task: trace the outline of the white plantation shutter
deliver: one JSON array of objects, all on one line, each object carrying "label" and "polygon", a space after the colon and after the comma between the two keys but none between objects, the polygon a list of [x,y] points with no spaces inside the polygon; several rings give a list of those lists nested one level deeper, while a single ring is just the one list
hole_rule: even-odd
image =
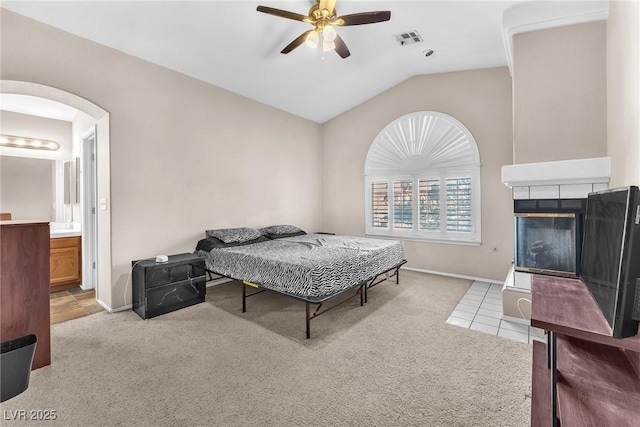
[{"label": "white plantation shutter", "polygon": [[388,189],[388,182],[384,181],[374,182],[371,185],[371,193],[372,197],[371,210],[372,228],[388,228],[389,216]]},{"label": "white plantation shutter", "polygon": [[440,229],[440,179],[428,179],[426,180],[419,180],[419,202],[420,206],[419,217],[419,226],[420,230],[427,230],[436,231]]},{"label": "white plantation shutter", "polygon": [[447,231],[462,232],[471,232],[472,228],[471,203],[471,177],[465,178],[455,178],[446,180],[447,218]]},{"label": "white plantation shutter", "polygon": [[441,113],[431,112],[421,112],[404,116],[388,125],[374,140],[368,152],[365,164],[365,175],[369,176],[382,175],[390,175],[400,173],[463,168],[471,166],[479,166],[479,153],[475,141],[466,127],[452,117]]},{"label": "white plantation shutter", "polygon": [[394,229],[413,229],[413,199],[412,180],[398,180],[394,182],[393,192],[394,198]]},{"label": "white plantation shutter", "polygon": [[480,160],[477,144],[468,129],[453,117],[437,112],[418,112],[401,117],[388,125],[379,133],[372,143],[365,162],[367,235],[386,236],[418,240],[454,242],[464,244],[480,244]]}]

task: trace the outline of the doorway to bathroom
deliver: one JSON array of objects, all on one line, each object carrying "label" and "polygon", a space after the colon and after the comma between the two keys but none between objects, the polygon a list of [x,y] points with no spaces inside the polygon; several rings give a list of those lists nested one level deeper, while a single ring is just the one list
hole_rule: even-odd
[{"label": "doorway to bathroom", "polygon": [[[86,256],[83,250],[84,264],[91,268],[90,273],[85,273],[90,279],[85,286],[94,288],[95,300],[101,307],[111,312],[112,291],[111,286],[111,215],[109,207],[110,189],[110,120],[108,112],[90,101],[60,89],[31,82],[8,80],[1,80],[0,95],[9,94],[40,98],[58,103],[75,109],[78,114],[71,118],[74,144],[71,149],[70,159],[81,165],[84,139],[92,142],[95,162],[88,163],[94,169],[91,174],[82,173],[82,167],[76,172],[80,175],[78,192],[79,198],[84,198],[82,192],[88,187],[93,189],[93,221],[87,221],[95,227],[87,238],[92,241]],[[77,203],[71,208],[76,211],[72,213],[73,217],[82,220],[84,204]],[[88,175],[92,176],[94,180],[85,186],[83,179]],[[64,218],[65,223],[70,216]],[[102,203],[95,205],[98,200]]]}]

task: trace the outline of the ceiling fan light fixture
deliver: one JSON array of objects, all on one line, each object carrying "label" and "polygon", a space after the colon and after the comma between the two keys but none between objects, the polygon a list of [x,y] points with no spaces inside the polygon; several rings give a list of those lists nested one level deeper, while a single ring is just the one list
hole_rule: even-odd
[{"label": "ceiling fan light fixture", "polygon": [[315,30],[311,32],[310,32],[307,37],[305,43],[308,47],[312,48],[316,48],[318,45],[319,37],[318,32],[319,31]]},{"label": "ceiling fan light fixture", "polygon": [[335,44],[333,41],[329,41],[325,39],[323,39],[323,52],[327,52],[333,49],[335,49]]},{"label": "ceiling fan light fixture", "polygon": [[301,34],[279,52],[286,55],[303,44],[316,49],[320,41],[320,33],[322,33],[323,51],[335,50],[342,59],[350,57],[350,52],[343,40],[337,33],[335,26],[355,26],[390,21],[391,11],[378,11],[354,13],[342,16],[338,16],[335,8],[336,0],[317,0],[306,15],[261,5],[257,6],[256,11],[278,17],[311,24],[314,28]]},{"label": "ceiling fan light fixture", "polygon": [[324,26],[323,31],[323,38],[327,41],[332,42],[336,39],[337,35],[337,33],[335,29],[332,25],[328,24]]}]

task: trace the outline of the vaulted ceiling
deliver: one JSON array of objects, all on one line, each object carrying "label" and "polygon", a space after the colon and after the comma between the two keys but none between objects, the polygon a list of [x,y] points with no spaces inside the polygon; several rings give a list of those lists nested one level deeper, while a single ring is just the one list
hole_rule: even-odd
[{"label": "vaulted ceiling", "polygon": [[[386,22],[337,28],[352,54],[344,60],[332,51],[326,52],[303,45],[286,55],[279,53],[283,48],[311,26],[307,23],[284,19],[257,12],[256,7],[261,4],[305,15],[315,0],[285,1],[274,0],[252,1],[219,1],[57,2],[25,2],[3,1],[2,7],[83,37],[229,90],[236,93],[319,123],[324,122],[415,75],[504,66],[508,64],[503,37],[503,13],[523,1],[389,1],[337,0],[336,7],[338,15],[380,10],[391,10],[391,19]],[[424,42],[400,44],[397,35],[417,30]],[[430,57],[425,55],[426,49],[435,51]]]}]

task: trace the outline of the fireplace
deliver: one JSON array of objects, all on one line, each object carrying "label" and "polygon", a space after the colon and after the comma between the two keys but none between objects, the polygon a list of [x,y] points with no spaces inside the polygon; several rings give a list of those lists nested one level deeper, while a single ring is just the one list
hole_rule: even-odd
[{"label": "fireplace", "polygon": [[607,189],[610,175],[610,158],[581,159],[508,165],[502,167],[502,182],[512,189],[514,211],[514,262],[506,277],[502,293],[503,309],[503,317],[516,321],[530,318],[530,298],[532,274],[544,274],[568,277],[579,277],[580,273],[581,254],[583,227],[587,197],[589,193]]},{"label": "fireplace", "polygon": [[586,205],[586,199],[546,199],[542,200],[514,200],[514,225],[515,247],[514,270],[519,271],[546,274],[567,277],[578,277],[580,264],[584,216]]}]

